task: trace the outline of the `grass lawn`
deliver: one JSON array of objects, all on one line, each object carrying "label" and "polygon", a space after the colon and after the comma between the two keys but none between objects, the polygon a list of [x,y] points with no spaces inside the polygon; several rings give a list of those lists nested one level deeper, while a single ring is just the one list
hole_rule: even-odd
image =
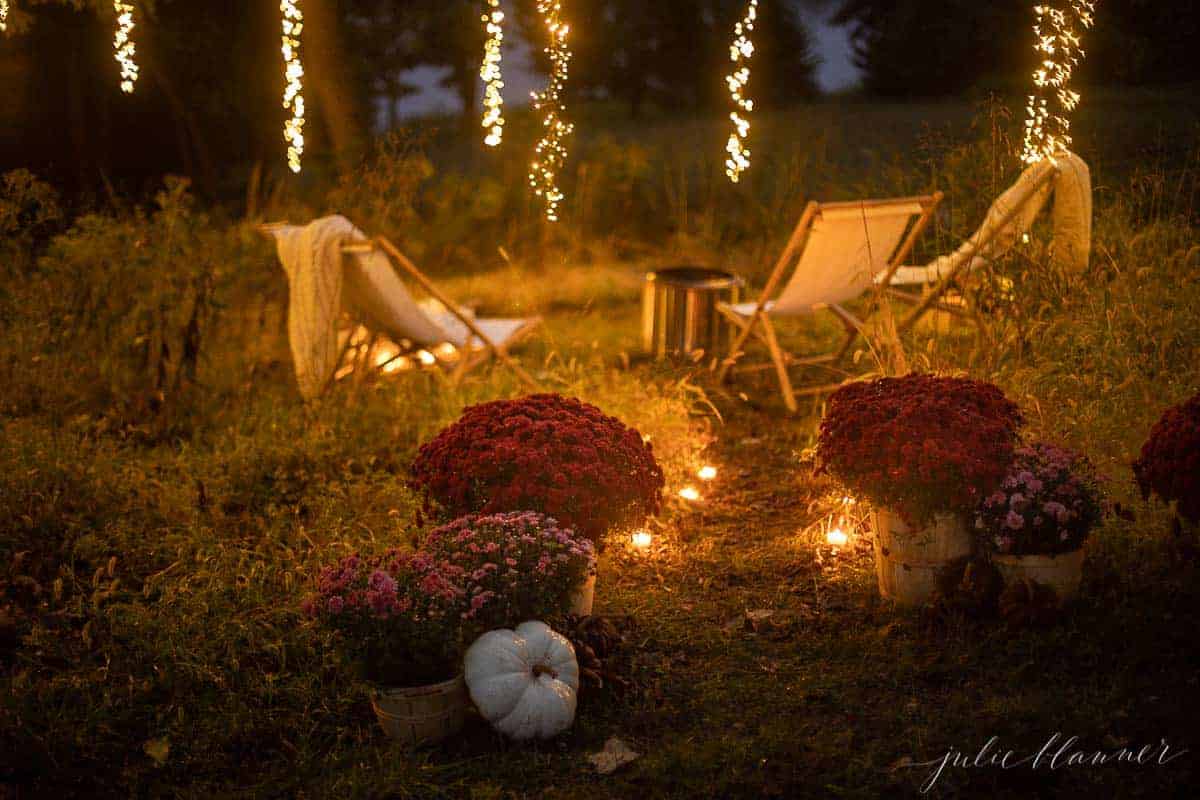
[{"label": "grass lawn", "polygon": [[[534,746],[507,745],[473,716],[461,738],[412,753],[388,741],[373,717],[364,684],[342,666],[330,636],[306,623],[298,607],[320,566],[345,554],[415,542],[418,499],[404,484],[415,449],[472,403],[521,393],[503,370],[481,370],[454,388],[432,373],[414,371],[362,386],[343,385],[316,404],[302,406],[294,386],[272,253],[245,228],[204,221],[179,252],[196,256],[212,229],[240,259],[243,285],[207,343],[197,391],[182,407],[98,384],[113,348],[99,336],[93,365],[34,311],[35,286],[22,284],[1,297],[0,416],[0,797],[385,797],[409,798],[914,797],[948,752],[973,760],[993,736],[992,752],[1034,755],[1057,733],[1085,752],[1167,743],[1190,752],[1165,764],[1015,768],[946,766],[928,797],[1191,797],[1194,793],[1200,693],[1200,621],[1195,552],[1173,532],[1169,510],[1139,498],[1128,467],[1162,409],[1200,390],[1200,250],[1196,249],[1195,176],[1182,168],[1156,185],[1146,174],[1098,170],[1094,273],[1085,280],[1050,273],[1032,256],[1004,266],[1019,288],[1018,302],[995,308],[984,331],[919,329],[902,342],[906,368],[961,373],[995,382],[1023,407],[1031,432],[1083,449],[1104,473],[1119,509],[1089,540],[1082,597],[1047,625],[1023,625],[946,611],[898,611],[877,596],[869,531],[861,525],[841,551],[826,544],[822,526],[841,501],[837,485],[813,472],[809,454],[823,407],[816,399],[788,417],[769,380],[715,386],[706,362],[656,365],[637,355],[640,281],[646,268],[695,255],[698,240],[682,235],[648,255],[619,258],[620,238],[567,249],[553,259],[444,274],[447,291],[490,312],[543,314],[546,326],[520,357],[546,388],[587,399],[648,435],[667,474],[669,498],[648,551],[634,551],[616,531],[601,554],[596,609],[627,631],[615,665],[630,685],[584,692],[574,727],[558,740]],[[641,755],[611,775],[599,775],[587,759],[615,735]],[[722,260],[761,281],[764,246],[721,251]],[[784,331],[788,345],[811,349],[835,329],[797,326]],[[40,276],[72,260],[79,238],[52,246]],[[92,232],[84,262],[102,268],[112,235]],[[896,367],[865,352],[857,365],[866,374]],[[693,478],[702,463],[719,468],[710,484]],[[692,504],[675,495],[688,482],[701,490]]]}]

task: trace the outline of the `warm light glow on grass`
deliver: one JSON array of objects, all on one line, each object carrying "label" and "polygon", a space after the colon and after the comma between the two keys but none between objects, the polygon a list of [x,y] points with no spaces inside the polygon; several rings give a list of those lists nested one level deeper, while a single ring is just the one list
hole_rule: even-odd
[{"label": "warm light glow on grass", "polygon": [[288,145],[287,157],[289,168],[296,174],[302,169],[301,160],[304,150],[303,128],[305,121],[305,107],[302,82],[304,71],[300,55],[301,40],[303,29],[303,15],[296,0],[281,0],[280,9],[282,16],[282,42],[281,49],[285,66],[286,85],[282,103],[284,108],[291,112],[291,117],[285,122],[284,137]]},{"label": "warm light glow on grass", "polygon": [[484,56],[480,71],[480,76],[485,86],[483,103],[484,111],[482,126],[487,132],[484,142],[493,148],[502,142],[504,121],[503,114],[503,97],[502,92],[504,85],[501,66],[502,56],[502,45],[504,37],[502,24],[505,16],[500,7],[500,0],[487,0],[490,10],[482,16],[487,36],[484,49]]},{"label": "warm light glow on grass", "polygon": [[1028,101],[1022,161],[1027,164],[1034,164],[1045,158],[1051,158],[1072,146],[1069,115],[1079,104],[1080,94],[1069,87],[1073,71],[1086,55],[1081,46],[1080,30],[1088,29],[1094,24],[1095,0],[1071,0],[1068,10],[1050,5],[1035,5],[1035,49],[1040,59],[1038,67],[1033,74],[1034,90]]},{"label": "warm light glow on grass", "polygon": [[839,548],[846,545],[849,540],[848,534],[839,526],[833,528],[827,532],[826,537],[827,543],[835,547]]},{"label": "warm light glow on grass", "polygon": [[692,486],[683,487],[679,492],[679,496],[686,500],[694,502],[700,500],[700,493]]},{"label": "warm light glow on grass", "polygon": [[717,470],[715,467],[705,465],[698,472],[698,477],[703,480],[710,481],[716,478],[717,474]]},{"label": "warm light glow on grass", "polygon": [[134,59],[136,50],[132,38],[132,32],[135,27],[133,16],[134,8],[132,4],[118,0],[114,0],[114,10],[116,14],[117,24],[114,40],[114,57],[120,66],[121,90],[126,93],[132,93],[138,77],[139,68]]},{"label": "warm light glow on grass", "polygon": [[753,100],[745,96],[744,89],[750,78],[750,71],[747,63],[754,55],[754,45],[750,37],[757,17],[757,0],[750,0],[744,18],[735,25],[734,33],[735,37],[730,49],[730,58],[734,65],[734,71],[725,77],[735,109],[730,115],[734,128],[726,147],[729,157],[726,162],[726,174],[734,184],[739,182],[741,173],[750,167],[750,151],[743,141],[748,137],[750,126],[748,116],[753,110]]},{"label": "warm light glow on grass", "polygon": [[560,97],[568,78],[568,68],[572,55],[567,45],[569,27],[561,18],[561,2],[557,0],[538,0],[537,9],[541,15],[548,31],[551,43],[545,50],[551,62],[552,70],[546,87],[543,91],[532,93],[533,111],[542,116],[543,134],[535,149],[534,159],[530,166],[529,179],[535,195],[544,199],[546,220],[553,222],[558,220],[558,205],[564,197],[557,183],[558,174],[565,162],[568,153],[564,140],[574,131],[574,126],[562,118],[564,108]]},{"label": "warm light glow on grass", "polygon": [[631,542],[634,547],[640,550],[644,550],[650,547],[653,541],[652,534],[644,530],[638,530],[633,533],[631,537]]}]

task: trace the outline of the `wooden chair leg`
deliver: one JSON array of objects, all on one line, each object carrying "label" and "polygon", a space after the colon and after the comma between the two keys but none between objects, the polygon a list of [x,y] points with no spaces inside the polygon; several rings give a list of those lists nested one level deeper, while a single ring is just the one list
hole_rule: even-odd
[{"label": "wooden chair leg", "polygon": [[730,349],[729,355],[722,363],[717,375],[718,384],[724,382],[729,372],[740,356],[741,350],[753,330],[754,325],[761,318],[765,324],[768,319],[760,312],[756,312],[742,328]]},{"label": "wooden chair leg", "polygon": [[764,316],[762,321],[769,350],[776,369],[782,395],[786,406],[791,413],[795,413],[798,408],[788,372],[786,360],[779,346],[773,327],[768,318]]}]

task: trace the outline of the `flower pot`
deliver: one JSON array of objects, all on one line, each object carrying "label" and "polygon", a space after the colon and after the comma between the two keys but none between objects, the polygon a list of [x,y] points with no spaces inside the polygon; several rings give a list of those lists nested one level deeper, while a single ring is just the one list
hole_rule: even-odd
[{"label": "flower pot", "polygon": [[381,726],[392,739],[408,745],[415,746],[439,743],[462,730],[468,703],[468,696],[462,674],[452,679],[441,683],[417,687],[381,688],[372,696],[372,705]]},{"label": "flower pot", "polygon": [[585,580],[571,595],[569,613],[580,616],[588,616],[592,614],[596,581],[596,574],[592,573]]},{"label": "flower pot", "polygon": [[948,562],[970,555],[972,548],[972,539],[961,516],[953,514],[939,514],[923,529],[911,529],[899,515],[886,509],[878,509],[872,515],[878,583],[881,596],[902,605],[911,606],[927,603],[936,589],[938,573]]},{"label": "flower pot", "polygon": [[1053,588],[1061,600],[1069,600],[1077,595],[1081,581],[1084,552],[1080,549],[1056,555],[993,555],[992,560],[1000,572],[1006,584],[1013,582],[1029,579]]}]

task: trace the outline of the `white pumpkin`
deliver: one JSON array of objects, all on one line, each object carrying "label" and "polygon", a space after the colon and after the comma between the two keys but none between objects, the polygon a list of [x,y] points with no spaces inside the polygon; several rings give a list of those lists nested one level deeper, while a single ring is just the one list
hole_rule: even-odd
[{"label": "white pumpkin", "polygon": [[503,629],[486,632],[472,644],[465,656],[464,677],[472,699],[483,717],[498,731],[514,740],[548,739],[568,729],[574,720],[579,682],[579,670],[573,646],[567,639],[538,620],[521,623],[515,630]]}]

